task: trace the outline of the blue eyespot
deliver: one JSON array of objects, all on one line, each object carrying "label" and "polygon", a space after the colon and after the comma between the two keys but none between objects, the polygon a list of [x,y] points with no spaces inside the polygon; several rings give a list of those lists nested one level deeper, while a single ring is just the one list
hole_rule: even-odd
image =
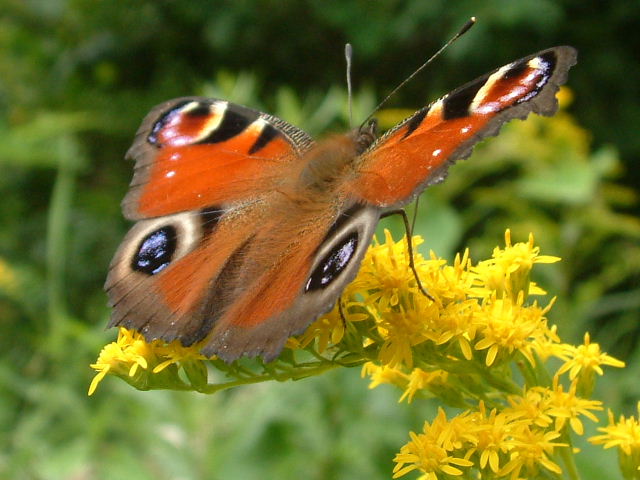
[{"label": "blue eyespot", "polygon": [[150,275],[157,274],[169,265],[176,250],[177,246],[177,234],[176,229],[172,226],[165,226],[149,234],[142,240],[138,249],[132,260],[131,269]]},{"label": "blue eyespot", "polygon": [[358,238],[357,233],[354,232],[333,248],[331,252],[324,257],[320,263],[314,270],[310,276],[306,286],[305,291],[311,291],[325,288],[345,269],[357,250]]}]

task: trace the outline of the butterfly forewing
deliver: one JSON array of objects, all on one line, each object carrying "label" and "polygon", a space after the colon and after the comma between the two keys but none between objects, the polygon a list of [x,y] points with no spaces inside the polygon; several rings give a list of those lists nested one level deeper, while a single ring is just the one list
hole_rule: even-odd
[{"label": "butterfly forewing", "polygon": [[556,91],[566,81],[568,69],[576,63],[576,51],[571,47],[555,47],[521,59],[466,84],[419,111],[395,127],[377,141],[362,156],[359,178],[351,186],[353,196],[362,201],[383,207],[403,205],[410,201],[428,185],[444,180],[448,166],[456,160],[468,157],[474,145],[483,138],[497,133],[502,124],[513,118],[524,118],[531,112],[551,116],[557,109]]},{"label": "butterfly forewing", "polygon": [[135,171],[130,190],[122,203],[126,218],[135,219],[154,217],[198,209],[211,205],[226,205],[253,200],[276,184],[289,164],[295,161],[314,144],[312,139],[301,130],[273,116],[221,100],[192,97],[186,97],[169,101],[155,107],[143,122],[127,157],[136,160]]}]

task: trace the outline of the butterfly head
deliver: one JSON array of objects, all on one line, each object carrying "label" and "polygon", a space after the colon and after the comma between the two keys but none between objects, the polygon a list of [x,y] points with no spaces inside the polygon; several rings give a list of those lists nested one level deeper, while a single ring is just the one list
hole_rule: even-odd
[{"label": "butterfly head", "polygon": [[354,138],[356,145],[357,154],[359,155],[366,151],[374,142],[378,136],[378,121],[374,118],[370,118],[367,122],[357,129],[353,131]]}]

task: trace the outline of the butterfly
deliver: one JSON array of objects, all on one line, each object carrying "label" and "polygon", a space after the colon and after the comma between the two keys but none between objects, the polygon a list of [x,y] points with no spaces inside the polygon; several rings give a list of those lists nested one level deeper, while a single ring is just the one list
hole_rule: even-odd
[{"label": "butterfly", "polygon": [[141,332],[147,340],[179,341],[185,346],[201,344],[201,353],[231,362],[243,356],[260,356],[267,363],[278,356],[289,336],[302,333],[315,319],[332,308],[348,283],[354,278],[381,216],[414,200],[426,187],[443,181],[453,161],[467,157],[478,140],[497,133],[503,123],[514,118],[525,118],[530,112],[551,116],[557,109],[556,93],[578,55],[573,47],[559,46],[522,58],[455,89],[377,137],[375,121],[352,131],[316,142],[302,130],[274,116],[219,99],[187,97],[167,101],[153,108],[144,120],[126,157],[135,161],[134,176],[122,205],[124,217],[136,222],[124,238],[111,263],[105,286],[113,312],[109,326],[121,326]]}]

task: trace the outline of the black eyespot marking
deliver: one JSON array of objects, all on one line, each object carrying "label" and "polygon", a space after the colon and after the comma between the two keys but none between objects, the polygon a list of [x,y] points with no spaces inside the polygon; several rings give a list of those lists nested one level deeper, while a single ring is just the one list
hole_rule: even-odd
[{"label": "black eyespot marking", "polygon": [[346,267],[355,254],[358,243],[358,237],[357,232],[354,232],[337,245],[334,248],[330,253],[325,256],[310,276],[304,291],[312,291],[326,288]]},{"label": "black eyespot marking", "polygon": [[504,72],[500,80],[503,80],[520,77],[529,67],[528,64],[529,60],[523,61],[521,60],[513,65],[511,68]]},{"label": "black eyespot marking", "polygon": [[[548,82],[555,70],[557,59],[555,53],[551,51],[537,57],[539,61],[539,66],[537,70],[541,73],[540,79],[536,83],[536,88],[531,91],[526,95],[519,99],[513,104],[518,104],[529,100],[537,95],[541,92],[543,88]],[[526,72],[526,68],[530,68],[527,61],[522,63],[521,73]],[[512,72],[517,66],[515,68],[508,71],[505,77],[513,75]]]},{"label": "black eyespot marking", "polygon": [[168,225],[148,234],[140,243],[137,252],[132,259],[131,266],[132,269],[151,276],[158,273],[169,265],[176,250],[177,246],[177,234],[176,229],[172,226]]},{"label": "black eyespot marking", "polygon": [[198,143],[202,144],[223,142],[230,139],[244,131],[248,126],[257,119],[257,114],[249,115],[245,113],[241,114],[227,108],[219,126],[206,137],[199,141]]},{"label": "black eyespot marking", "polygon": [[191,117],[200,117],[207,116],[211,114],[211,105],[207,103],[198,103],[196,107],[192,108],[185,112],[185,115]]},{"label": "black eyespot marking", "polygon": [[465,117],[469,115],[469,108],[479,90],[485,83],[487,79],[485,78],[481,78],[466,85],[450,93],[443,101],[443,116],[444,120],[447,120]]},{"label": "black eyespot marking", "polygon": [[172,116],[177,113],[186,105],[192,102],[188,100],[180,102],[170,109],[163,113],[153,125],[150,133],[147,138],[147,141],[151,144],[155,146],[160,146],[157,136],[158,132],[162,130],[169,121]]},{"label": "black eyespot marking", "polygon": [[266,123],[261,131],[259,136],[251,147],[248,152],[249,155],[253,155],[263,148],[273,140],[278,134],[278,130],[272,126]]},{"label": "black eyespot marking", "polygon": [[550,76],[550,75],[555,69],[557,62],[557,55],[553,50],[548,52],[544,53],[538,57],[543,65],[544,65],[545,73]]}]

